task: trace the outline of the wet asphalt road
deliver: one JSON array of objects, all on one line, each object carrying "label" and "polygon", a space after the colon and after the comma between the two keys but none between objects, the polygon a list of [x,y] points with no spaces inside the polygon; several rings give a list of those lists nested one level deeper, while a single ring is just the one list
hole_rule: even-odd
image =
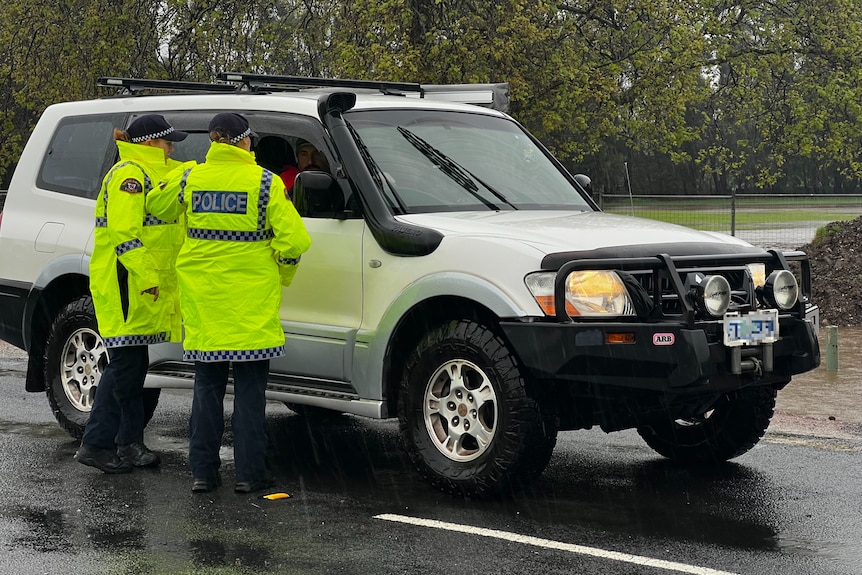
[{"label": "wet asphalt road", "polygon": [[777,417],[765,440],[749,453],[715,471],[680,468],[657,456],[632,432],[609,434],[598,431],[563,432],[549,468],[529,491],[511,498],[485,501],[450,498],[425,484],[402,456],[395,424],[343,416],[319,427],[276,403],[269,405],[270,454],[279,489],[291,497],[274,501],[234,494],[230,447],[223,449],[225,486],[212,495],[191,494],[186,457],[190,393],[166,390],[145,440],[164,456],[162,468],[109,477],[72,461],[77,444],[57,426],[44,395],[23,392],[24,358],[0,359],[0,383],[5,399],[0,406],[0,459],[4,480],[0,484],[0,573],[31,574],[243,573],[458,574],[544,573],[553,574],[760,574],[857,575],[862,572],[862,433],[858,425],[811,424],[788,413]]}]

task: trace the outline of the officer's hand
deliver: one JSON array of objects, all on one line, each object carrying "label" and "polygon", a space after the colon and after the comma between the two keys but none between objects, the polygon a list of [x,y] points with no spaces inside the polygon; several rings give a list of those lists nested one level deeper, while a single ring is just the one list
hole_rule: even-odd
[{"label": "officer's hand", "polygon": [[142,291],[141,294],[148,293],[154,296],[154,301],[157,301],[159,296],[159,289],[157,285],[153,287]]}]

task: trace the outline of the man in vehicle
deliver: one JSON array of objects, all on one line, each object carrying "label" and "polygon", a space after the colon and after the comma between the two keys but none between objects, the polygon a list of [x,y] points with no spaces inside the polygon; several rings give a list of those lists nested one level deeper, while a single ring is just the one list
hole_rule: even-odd
[{"label": "man in vehicle", "polygon": [[[297,160],[297,164],[300,172],[311,170],[316,170],[329,172],[329,165],[327,160],[323,153],[318,150],[312,143],[303,139],[299,139],[296,146]],[[284,182],[289,189],[292,186],[293,182]]]}]

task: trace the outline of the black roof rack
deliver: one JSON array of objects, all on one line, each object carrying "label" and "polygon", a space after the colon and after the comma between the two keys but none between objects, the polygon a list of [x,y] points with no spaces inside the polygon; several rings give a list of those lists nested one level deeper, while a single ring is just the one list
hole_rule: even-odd
[{"label": "black roof rack", "polygon": [[102,77],[97,80],[97,86],[115,88],[120,96],[137,96],[146,90],[185,91],[201,93],[272,92],[297,91],[310,88],[335,88],[376,90],[386,94],[472,104],[508,112],[510,92],[508,83],[467,84],[421,84],[417,83],[342,79],[229,72],[224,72],[217,75],[219,81],[228,83],[214,83],[114,77]]},{"label": "black roof rack", "polygon": [[117,89],[117,95],[139,95],[143,90],[191,91],[204,92],[236,92],[238,88],[234,85],[197,82],[130,78],[108,77],[100,77],[97,81],[97,86]]},{"label": "black roof rack", "polygon": [[372,81],[349,79],[331,79],[312,77],[289,76],[232,72],[218,73],[217,80],[241,83],[240,90],[257,91],[296,91],[301,89],[318,87],[378,90],[384,94],[408,96],[415,93],[417,97],[479,105],[507,112],[509,107],[509,83],[463,84],[425,84],[402,82]]},{"label": "black roof rack", "polygon": [[378,90],[384,93],[415,92],[422,92],[422,86],[417,83],[378,81],[355,80],[349,79],[330,79],[314,77],[290,76],[231,72],[224,72],[217,75],[218,80],[233,82],[240,82],[247,90],[266,90],[282,88],[297,90],[302,88],[325,87],[364,89]]}]

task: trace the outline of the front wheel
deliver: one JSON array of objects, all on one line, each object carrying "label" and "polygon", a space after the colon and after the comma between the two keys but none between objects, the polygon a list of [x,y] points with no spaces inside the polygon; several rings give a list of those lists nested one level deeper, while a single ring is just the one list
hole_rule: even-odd
[{"label": "front wheel", "polygon": [[776,401],[776,390],[770,387],[750,387],[723,395],[708,411],[697,418],[656,422],[637,428],[638,433],[650,447],[663,456],[686,463],[701,464],[712,464],[729,460],[750,450],[763,436],[771,421]]},{"label": "front wheel", "polygon": [[541,473],[548,462],[556,442],[557,429],[552,419],[542,413],[540,404],[527,393],[526,384],[515,359],[501,339],[486,327],[471,321],[462,320],[449,322],[429,332],[419,343],[406,362],[399,394],[399,427],[409,456],[422,475],[438,488],[453,494],[476,495],[500,491],[517,486]]},{"label": "front wheel", "polygon": [[[84,296],[67,305],[55,318],[46,343],[45,360],[45,378],[48,401],[60,426],[76,439],[81,439],[91,410],[101,375],[109,360],[107,350],[98,332],[92,297]],[[143,393],[145,422],[149,422],[157,406],[161,390],[146,388]]]}]

